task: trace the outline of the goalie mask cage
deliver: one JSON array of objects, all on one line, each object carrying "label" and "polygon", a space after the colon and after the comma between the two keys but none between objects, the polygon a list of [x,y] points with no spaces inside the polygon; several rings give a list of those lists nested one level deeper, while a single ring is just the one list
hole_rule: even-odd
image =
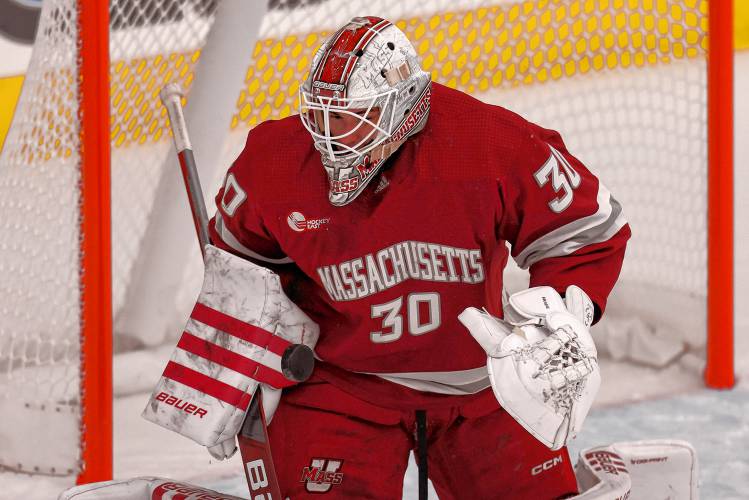
[{"label": "goalie mask cage", "polygon": [[[188,106],[215,134],[203,149],[215,148],[213,162],[201,161],[201,146],[195,147],[199,165],[216,164],[216,172],[201,171],[209,196],[243,141],[247,130],[261,121],[295,114],[298,87],[321,40],[354,15],[378,15],[392,20],[408,35],[435,80],[514,110],[540,124],[560,131],[570,150],[597,173],[622,203],[634,234],[610,308],[611,315],[640,315],[646,324],[670,317],[675,321],[665,330],[696,352],[705,352],[705,381],[711,387],[733,386],[732,292],[732,0],[428,0],[424,2],[317,0],[272,0],[267,7],[237,0],[111,0],[108,12],[104,2],[46,0],[43,7],[32,58],[12,125],[0,157],[0,292],[4,298],[0,318],[0,467],[34,473],[79,474],[79,482],[108,479],[111,475],[112,390],[111,385],[112,338],[120,349],[169,343],[179,334],[180,306],[147,279],[156,275],[172,284],[196,279],[163,264],[200,260],[161,232],[174,225],[193,240],[184,193],[161,187],[179,176],[173,157],[165,113],[157,97],[161,86],[172,81],[189,90]],[[219,20],[239,17],[247,28],[217,30]],[[220,56],[226,46],[249,47],[247,57]],[[222,98],[230,104],[227,114],[213,113],[214,102]],[[183,213],[185,225],[172,224],[164,214]],[[198,91],[221,87],[228,78],[235,91]],[[196,132],[195,119],[189,123],[194,140],[209,133]],[[229,32],[241,34],[239,40],[226,40]],[[236,68],[235,77],[217,68]],[[112,315],[118,325],[112,337]]]}]

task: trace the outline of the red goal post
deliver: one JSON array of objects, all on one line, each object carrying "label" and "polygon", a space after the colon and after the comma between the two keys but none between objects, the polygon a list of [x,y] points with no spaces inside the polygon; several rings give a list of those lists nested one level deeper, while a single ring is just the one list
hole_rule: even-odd
[{"label": "red goal post", "polygon": [[708,55],[708,228],[707,358],[704,375],[707,386],[718,389],[731,388],[734,384],[734,238],[733,155],[734,139],[733,116],[733,0],[712,0],[709,5],[709,20],[710,44]]},{"label": "red goal post", "polygon": [[81,413],[81,461],[83,466],[78,477],[78,485],[111,479],[113,472],[112,316],[110,156],[109,123],[109,3],[78,0],[80,63],[80,101],[81,139],[80,144],[81,184],[80,215],[81,231],[81,380],[81,405],[84,409]]}]

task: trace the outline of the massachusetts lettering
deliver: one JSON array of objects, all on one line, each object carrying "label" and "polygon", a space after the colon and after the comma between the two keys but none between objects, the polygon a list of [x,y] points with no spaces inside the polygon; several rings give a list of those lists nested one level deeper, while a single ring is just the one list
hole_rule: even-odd
[{"label": "massachusetts lettering", "polygon": [[392,287],[408,279],[438,282],[459,282],[473,284],[483,282],[485,274],[479,249],[467,249],[432,243],[411,241],[397,243],[374,253],[336,264],[319,267],[317,271],[324,287],[331,298],[336,301],[354,300],[369,296]]}]

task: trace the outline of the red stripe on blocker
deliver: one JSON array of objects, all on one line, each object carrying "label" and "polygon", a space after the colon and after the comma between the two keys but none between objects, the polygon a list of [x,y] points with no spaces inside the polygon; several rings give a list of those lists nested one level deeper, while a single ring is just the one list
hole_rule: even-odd
[{"label": "red stripe on blocker", "polygon": [[253,344],[259,347],[264,348],[280,356],[282,356],[287,347],[292,343],[268,331],[245,322],[198,302],[195,306],[191,314],[191,318],[206,325]]},{"label": "red stripe on blocker", "polygon": [[253,379],[276,388],[285,388],[296,383],[287,379],[278,371],[249,358],[189,333],[184,331],[178,343],[177,347]]},{"label": "red stripe on blocker", "polygon": [[163,376],[177,382],[197,390],[242,410],[246,412],[252,396],[232,386],[196,371],[170,360],[163,373]]}]

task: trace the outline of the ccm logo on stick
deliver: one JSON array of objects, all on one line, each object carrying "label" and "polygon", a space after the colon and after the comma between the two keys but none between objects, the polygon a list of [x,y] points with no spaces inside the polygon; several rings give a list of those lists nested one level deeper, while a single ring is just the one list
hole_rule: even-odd
[{"label": "ccm logo on stick", "polygon": [[157,400],[173,406],[190,414],[198,416],[202,419],[207,414],[207,410],[204,409],[186,401],[164,392],[160,392],[155,399]]}]

